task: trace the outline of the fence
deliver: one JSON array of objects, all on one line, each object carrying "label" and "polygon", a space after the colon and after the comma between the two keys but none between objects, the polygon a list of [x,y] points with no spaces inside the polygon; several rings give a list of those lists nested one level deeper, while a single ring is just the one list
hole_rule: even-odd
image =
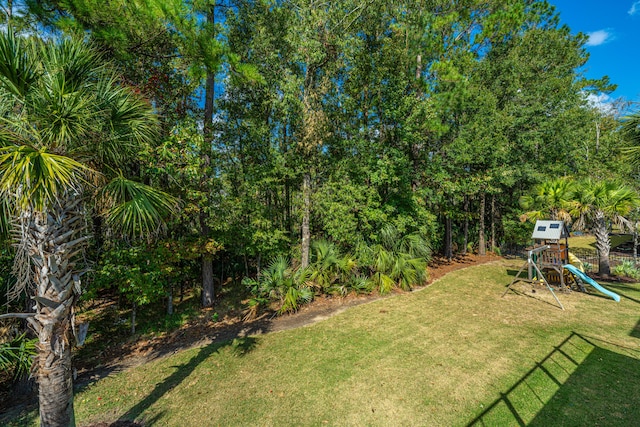
[{"label": "fence", "polygon": [[[570,248],[570,252],[580,259],[584,263],[589,263],[591,267],[591,272],[598,272],[599,265],[598,252],[596,249],[577,248]],[[509,258],[516,258],[527,259],[527,250],[525,246],[515,246],[514,245],[501,247],[500,249],[502,256]],[[630,253],[624,253],[612,251],[609,256],[610,264],[612,268],[625,261],[634,261],[634,256]]]}]

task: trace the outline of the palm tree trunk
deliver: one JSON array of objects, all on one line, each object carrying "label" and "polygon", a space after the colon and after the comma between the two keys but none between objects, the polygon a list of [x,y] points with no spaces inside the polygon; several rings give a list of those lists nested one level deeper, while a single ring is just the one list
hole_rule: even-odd
[{"label": "palm tree trunk", "polygon": [[599,263],[599,274],[606,276],[610,274],[610,263],[609,259],[610,247],[610,240],[604,213],[599,210],[595,212],[594,225],[594,233],[596,240],[596,247],[598,251]]},{"label": "palm tree trunk", "polygon": [[75,238],[85,227],[83,213],[79,207],[80,202],[76,195],[68,194],[60,205],[52,208],[47,212],[26,212],[22,219],[22,243],[27,250],[32,267],[31,271],[33,280],[36,285],[36,314],[33,324],[38,335],[37,379],[39,386],[39,399],[41,426],[64,426],[75,425],[73,402],[71,350],[73,343],[72,323],[73,319],[72,308],[81,291],[79,273],[74,258],[81,253],[88,237]]},{"label": "palm tree trunk", "polygon": [[[73,401],[73,391],[70,346],[64,347],[62,352],[55,352],[46,344],[38,347],[39,352],[38,367],[39,405],[41,426],[71,426],[75,425]],[[64,335],[64,331],[60,330],[53,333],[58,336]]]}]

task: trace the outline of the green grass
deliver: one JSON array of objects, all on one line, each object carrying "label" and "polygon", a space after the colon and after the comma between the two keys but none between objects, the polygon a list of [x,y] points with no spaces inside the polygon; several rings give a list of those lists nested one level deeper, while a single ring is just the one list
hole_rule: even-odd
[{"label": "green grass", "polygon": [[640,417],[640,329],[638,325],[640,302],[640,285],[609,285],[623,296],[620,304],[596,294],[557,293],[566,310],[559,309],[546,289],[531,293],[528,285],[514,285],[516,291],[500,297],[522,263],[502,261],[454,272],[425,289],[351,308],[339,315],[307,327],[188,350],[99,381],[76,393],[76,413],[79,424],[132,418],[157,426],[246,425],[259,426],[282,425],[400,425],[463,426],[475,421],[479,425],[633,425]]},{"label": "green grass", "polygon": [[[583,235],[581,236],[573,236],[568,238],[569,244],[569,248],[596,249],[595,242],[595,237],[591,235]],[[632,235],[620,234],[614,234],[610,236],[611,242],[611,249],[615,248],[621,244],[631,241],[633,239]]]}]

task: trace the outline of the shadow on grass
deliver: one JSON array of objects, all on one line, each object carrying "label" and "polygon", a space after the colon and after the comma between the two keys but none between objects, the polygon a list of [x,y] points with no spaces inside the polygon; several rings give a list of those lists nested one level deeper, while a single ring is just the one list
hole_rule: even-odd
[{"label": "shadow on grass", "polygon": [[605,286],[622,297],[626,299],[634,302],[640,304],[640,300],[636,298],[632,297],[625,293],[627,291],[637,291],[638,289],[637,287],[631,286],[627,284],[617,283],[606,283]]},{"label": "shadow on grass", "polygon": [[[511,277],[515,277],[517,274],[519,270],[515,269],[513,269],[507,268],[506,273],[507,271],[507,275]],[[525,272],[526,274],[526,269]]]},{"label": "shadow on grass", "polygon": [[[166,339],[154,340],[145,345],[137,347],[140,352],[147,353],[145,363],[160,358],[191,348],[198,340],[206,339],[225,346],[232,341],[238,343],[240,338],[248,336],[269,333],[272,329],[272,320],[267,317],[253,321],[241,322],[226,326],[214,328],[196,328],[192,331],[188,328],[184,331],[187,336],[184,340],[177,339],[173,342],[171,334],[167,335]],[[116,361],[105,366],[88,370],[74,382],[74,393],[79,393],[92,384],[108,376],[122,372],[133,365]],[[123,350],[122,354],[129,354],[129,352]],[[197,339],[192,336],[198,335]]]},{"label": "shadow on grass", "polygon": [[[177,369],[172,374],[156,385],[149,395],[140,401],[119,418],[119,421],[132,420],[136,419],[168,392],[183,382],[186,378],[190,376],[199,365],[215,353],[219,352],[222,348],[231,346],[238,356],[242,356],[247,353],[253,350],[257,343],[257,339],[252,337],[247,337],[236,339],[222,343],[213,343],[200,348],[197,353],[188,362],[173,367]],[[147,419],[144,424],[152,425]],[[157,421],[158,415],[153,418]]]},{"label": "shadow on grass", "polygon": [[596,425],[623,426],[636,425],[640,415],[640,352],[631,349],[578,334],[573,332],[551,352],[533,367],[512,386],[467,425],[470,426],[518,425],[523,426],[577,425]]},{"label": "shadow on grass", "polygon": [[640,318],[632,330],[629,335],[632,337],[636,338],[640,338]]}]

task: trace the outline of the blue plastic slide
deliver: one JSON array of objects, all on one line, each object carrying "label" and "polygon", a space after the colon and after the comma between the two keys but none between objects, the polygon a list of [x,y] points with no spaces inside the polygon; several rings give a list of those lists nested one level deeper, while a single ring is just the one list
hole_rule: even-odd
[{"label": "blue plastic slide", "polygon": [[588,284],[595,288],[602,293],[610,297],[617,302],[620,302],[620,296],[617,294],[606,289],[600,285],[588,276],[573,265],[568,264],[566,265],[562,266],[584,282]]}]

